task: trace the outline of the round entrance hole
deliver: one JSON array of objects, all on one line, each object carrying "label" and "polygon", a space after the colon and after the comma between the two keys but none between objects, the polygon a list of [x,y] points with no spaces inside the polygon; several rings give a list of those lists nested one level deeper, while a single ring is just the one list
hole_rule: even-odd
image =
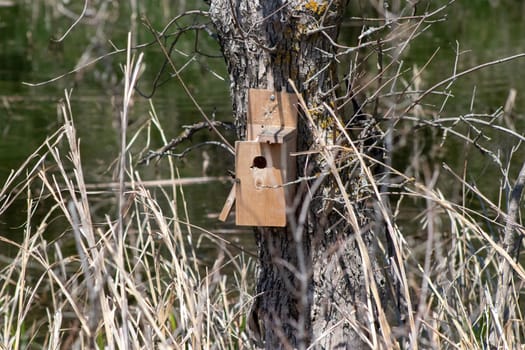
[{"label": "round entrance hole", "polygon": [[257,168],[262,169],[266,168],[267,164],[266,158],[262,156],[258,156],[253,159],[253,163],[252,167],[253,167]]}]

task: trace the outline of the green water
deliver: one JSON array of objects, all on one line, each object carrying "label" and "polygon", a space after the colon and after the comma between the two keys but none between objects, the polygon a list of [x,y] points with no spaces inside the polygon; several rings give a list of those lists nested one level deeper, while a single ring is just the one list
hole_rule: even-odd
[{"label": "green water", "polygon": [[[88,61],[112,51],[112,45],[124,49],[128,30],[133,30],[135,43],[153,42],[153,37],[139,19],[142,14],[147,14],[148,20],[159,30],[179,11],[188,8],[206,8],[205,2],[182,2],[170,7],[170,1],[156,1],[140,3],[135,21],[128,3],[107,2],[106,17],[97,20],[91,17],[77,25],[60,45],[55,42],[73,22],[64,9],[79,14],[83,1],[61,7],[52,1],[21,1],[0,9],[0,183],[4,182],[10,171],[17,168],[62,122],[57,111],[57,103],[64,95],[64,89],[73,89],[72,98],[73,115],[80,139],[85,175],[89,183],[114,181],[113,165],[118,156],[118,113],[111,101],[120,98],[123,92],[121,66],[125,61],[125,54],[112,55],[82,70],[42,86],[34,87],[22,84],[43,82],[71,71],[84,58]],[[437,50],[436,55],[422,75],[422,88],[426,88],[452,75],[458,42],[461,54],[457,66],[460,71],[482,63],[525,51],[525,21],[525,5],[521,1],[503,0],[458,1],[444,12],[439,21],[413,41],[402,56],[404,68],[422,67]],[[525,86],[525,58],[481,70],[457,80],[449,91],[451,95],[440,117],[469,113],[492,113],[504,104],[510,89],[515,88],[518,93],[513,117],[517,124],[522,126]],[[173,56],[178,67],[187,66],[181,75],[206,113],[215,115],[218,120],[231,120],[231,108],[223,59],[195,53],[196,36],[190,33],[182,37]],[[222,207],[230,187],[229,183],[216,183],[185,187],[190,221],[216,232],[234,231],[249,246],[253,240],[247,231],[236,231],[232,224],[220,224],[215,217]],[[197,111],[176,80],[164,72],[160,80],[165,82],[154,91],[153,103],[165,131],[172,137],[180,133],[182,126],[202,120]],[[142,91],[149,93],[164,58],[157,45],[142,49],[146,66],[139,85]],[[16,239],[25,218],[25,203],[23,199],[0,217],[1,235]],[[212,161],[207,175],[220,176],[233,167],[233,159],[221,149],[205,148]],[[478,185],[493,184],[494,167],[487,157],[475,160],[469,175]],[[131,111],[130,136],[148,119],[150,104],[147,99],[136,95]],[[203,153],[199,149],[177,164],[182,177],[202,176]],[[137,168],[144,179],[160,179],[168,175],[165,167],[151,165]],[[220,55],[217,43],[202,34],[198,40],[199,49],[212,56]],[[463,161],[461,144],[450,141],[447,162],[454,166]],[[437,110],[443,101],[443,96],[432,96],[423,101]],[[358,21],[350,21],[343,28],[343,36],[350,38]],[[160,134],[153,132],[150,147],[154,149],[162,146]],[[180,24],[198,23],[205,24],[207,20],[198,16],[190,16]],[[201,133],[192,139],[193,144],[209,139],[210,133]],[[494,146],[507,141],[505,137],[495,134],[492,140]],[[140,148],[131,151],[135,160],[139,160]],[[426,1],[434,8],[444,1]],[[511,165],[511,173],[515,173],[521,164]],[[361,8],[369,11],[366,0]]]},{"label": "green water", "polygon": [[[122,98],[123,88],[121,67],[126,61],[125,53],[111,55],[79,72],[69,74],[81,61],[86,62],[113,51],[110,42],[117,47],[125,49],[128,30],[135,29],[133,40],[137,43],[154,42],[153,37],[139,19],[130,24],[131,11],[128,3],[118,6],[115,2],[106,9],[108,18],[95,23],[80,22],[60,45],[54,42],[73,22],[49,2],[37,1],[25,3],[21,1],[14,6],[0,7],[0,181],[2,185],[12,169],[17,169],[23,162],[47,137],[60,127],[63,122],[56,105],[64,96],[64,89],[72,90],[71,100],[73,117],[80,141],[84,173],[88,184],[102,183],[115,181],[115,163],[119,153],[119,104]],[[219,120],[232,120],[224,66],[222,58],[195,57],[180,74],[205,113]],[[202,120],[200,114],[174,78],[169,78],[170,67],[159,77],[162,84],[155,91],[152,103],[169,140],[183,131],[182,127]],[[219,224],[216,215],[221,209],[230,186],[228,182],[214,182],[207,184],[189,185],[184,188],[190,222],[216,232],[240,232],[231,224]],[[181,177],[226,176],[226,169],[233,169],[233,158],[221,149],[214,147],[206,147],[189,153],[183,161],[175,161]],[[16,240],[20,240],[28,203],[22,197],[0,216],[0,235]],[[144,50],[145,70],[141,76],[140,90],[149,94],[163,61],[163,55],[159,47],[153,46]],[[129,138],[148,121],[151,108],[149,100],[136,94],[130,112]],[[149,21],[160,31],[179,8],[172,8],[170,14],[160,8],[168,2],[154,2],[136,12],[146,13]],[[173,57],[178,68],[186,64],[194,54],[195,35],[190,32],[182,38]],[[147,133],[143,132],[132,151],[133,162],[138,162],[143,150],[161,148],[163,142],[159,132],[154,130],[149,134],[150,144],[146,147]],[[167,161],[157,164],[136,167],[143,180],[156,180],[168,178]],[[199,39],[200,50],[215,56],[219,55],[218,45],[207,37]],[[216,139],[209,131],[194,135],[191,142],[181,146],[178,151],[209,139]],[[180,21],[180,25],[208,22],[199,16],[191,16]],[[95,203],[94,211],[103,217],[110,204]],[[35,87],[23,83],[41,83],[63,74],[67,75],[54,82]],[[204,151],[211,160],[208,169],[203,173]],[[50,225],[50,238],[61,232],[61,228]],[[76,13],[81,13],[81,2],[68,8]],[[199,2],[197,8],[205,8],[205,3]],[[107,203],[115,202],[109,193]],[[251,241],[251,235],[244,234],[247,240]],[[225,133],[226,137],[233,138],[232,134]],[[17,248],[8,246],[7,251]],[[181,212],[181,219],[187,219]]]}]

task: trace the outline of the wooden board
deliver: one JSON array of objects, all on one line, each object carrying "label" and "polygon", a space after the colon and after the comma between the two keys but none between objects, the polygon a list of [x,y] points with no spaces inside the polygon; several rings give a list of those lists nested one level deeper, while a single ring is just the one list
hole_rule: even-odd
[{"label": "wooden board", "polygon": [[282,227],[286,226],[286,196],[284,187],[286,171],[282,167],[286,166],[281,158],[282,144],[271,144],[248,141],[237,141],[236,146],[236,175],[237,179],[236,190],[236,224],[251,226],[271,226]]},{"label": "wooden board", "polygon": [[236,184],[234,183],[221,212],[219,216],[219,220],[223,222],[225,222],[232,208],[235,201],[236,189]]},{"label": "wooden board", "polygon": [[[250,89],[248,93],[248,109],[247,132],[247,140],[256,140],[259,134],[265,134],[265,129],[272,128],[275,130],[282,130],[287,129],[277,142],[283,142],[284,135],[297,128],[297,108],[298,100],[295,94],[283,92],[276,92],[272,90],[256,89]],[[272,139],[268,139],[263,142],[270,142]]]}]

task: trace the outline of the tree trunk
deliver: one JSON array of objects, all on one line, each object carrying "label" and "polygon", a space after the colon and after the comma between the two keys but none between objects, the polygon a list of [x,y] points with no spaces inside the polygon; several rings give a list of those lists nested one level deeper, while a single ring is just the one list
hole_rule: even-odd
[{"label": "tree trunk", "polygon": [[[332,175],[320,177],[312,182],[304,182],[298,186],[296,207],[290,209],[289,223],[287,228],[257,228],[256,235],[259,257],[256,297],[250,318],[250,329],[267,349],[292,348],[305,348],[311,345],[317,349],[358,349],[381,344],[376,338],[377,316],[383,309],[371,301],[372,290],[384,301],[385,279],[374,250],[375,240],[373,226],[373,205],[362,199],[372,196],[368,180],[353,158],[342,155],[338,165],[343,169],[345,159],[354,165],[338,173],[346,189],[345,194]],[[309,1],[289,0],[211,0],[210,14],[217,31],[229,72],[235,122],[239,139],[244,139],[246,134],[247,94],[249,88],[263,88],[292,92],[291,80],[302,96],[315,125],[308,122],[304,110],[299,120],[298,151],[318,150],[321,142],[334,143],[336,125],[325,106],[335,106],[335,92],[337,85],[335,43],[347,0],[313,0]],[[325,172],[328,168],[326,156],[314,155],[298,157],[298,177],[306,177]],[[350,211],[357,213],[358,234],[349,221]],[[346,207],[340,199],[347,194],[352,202],[351,208]],[[315,133],[318,126],[322,126],[323,140]]]}]

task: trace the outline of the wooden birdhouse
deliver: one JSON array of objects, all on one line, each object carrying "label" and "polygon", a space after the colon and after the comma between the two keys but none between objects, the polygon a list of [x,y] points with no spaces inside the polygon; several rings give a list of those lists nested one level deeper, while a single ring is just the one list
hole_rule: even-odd
[{"label": "wooden birdhouse", "polygon": [[236,224],[248,226],[271,226],[282,227],[286,226],[287,218],[286,208],[291,205],[294,194],[294,187],[292,183],[296,178],[296,159],[290,154],[296,151],[297,133],[297,97],[293,94],[270,90],[250,89],[248,96],[247,141],[237,141],[235,145],[236,152],[235,163],[236,182],[219,218],[224,221],[235,200],[236,204]]}]

